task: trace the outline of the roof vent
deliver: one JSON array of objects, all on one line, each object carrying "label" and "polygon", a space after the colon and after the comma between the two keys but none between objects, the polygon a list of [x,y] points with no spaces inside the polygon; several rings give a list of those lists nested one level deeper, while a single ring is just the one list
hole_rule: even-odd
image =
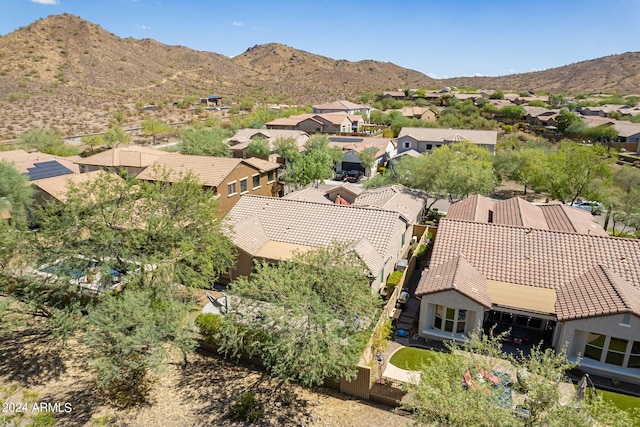
[{"label": "roof vent", "polygon": [[493,220],[494,214],[493,210],[489,210],[488,213],[488,223],[493,223]]}]

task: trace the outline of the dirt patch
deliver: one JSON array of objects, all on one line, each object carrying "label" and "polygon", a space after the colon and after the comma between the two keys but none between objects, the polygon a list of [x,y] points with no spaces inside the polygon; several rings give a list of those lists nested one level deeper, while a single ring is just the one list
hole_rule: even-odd
[{"label": "dirt patch", "polygon": [[[263,421],[254,425],[279,426],[402,426],[411,425],[412,419],[405,415],[393,412],[391,408],[352,398],[326,388],[307,389],[296,385],[288,385],[281,388],[284,393],[276,392],[277,384],[261,371],[233,363],[220,357],[198,352],[189,355],[189,362],[184,370],[169,364],[155,384],[147,405],[127,410],[115,408],[96,391],[92,373],[81,344],[72,339],[64,348],[51,345],[46,334],[36,324],[13,332],[0,331],[0,359],[3,363],[0,373],[0,401],[17,403],[29,400],[29,411],[24,417],[7,419],[7,414],[0,414],[0,424],[24,425],[36,415],[30,411],[34,403],[59,403],[58,410],[51,413],[59,425],[70,426],[108,425],[113,426],[238,426],[244,424],[229,418],[229,407],[243,394],[251,390],[262,404]],[[70,404],[72,410],[65,412],[65,404]]]}]

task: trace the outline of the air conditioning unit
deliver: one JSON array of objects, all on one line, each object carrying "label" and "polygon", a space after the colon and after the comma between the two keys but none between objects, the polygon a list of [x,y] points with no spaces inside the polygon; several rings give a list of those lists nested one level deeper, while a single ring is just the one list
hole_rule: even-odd
[{"label": "air conditioning unit", "polygon": [[401,258],[400,260],[399,258],[396,264],[396,270],[402,271],[406,269],[408,265],[408,260],[404,258]]}]

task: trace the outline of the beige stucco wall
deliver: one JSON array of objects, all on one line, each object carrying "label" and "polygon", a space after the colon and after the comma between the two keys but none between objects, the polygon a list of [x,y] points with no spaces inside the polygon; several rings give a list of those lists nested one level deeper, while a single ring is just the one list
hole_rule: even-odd
[{"label": "beige stucco wall", "polygon": [[[372,291],[373,293],[377,293],[386,282],[387,277],[394,271],[397,261],[400,258],[406,253],[411,242],[412,232],[412,226],[407,224],[402,220],[398,218],[393,236],[389,244],[387,254],[389,258],[386,263],[383,270],[373,281],[371,285]],[[404,244],[403,241],[403,235],[404,237]]]},{"label": "beige stucco wall", "polygon": [[[220,209],[223,214],[228,213],[241,196],[240,189],[240,180],[244,178],[248,178],[248,190],[245,194],[272,196],[273,185],[277,183],[277,171],[274,171],[274,182],[268,182],[268,172],[261,173],[256,169],[244,163],[240,163],[219,186],[216,191],[220,196]],[[260,187],[253,190],[252,181],[252,176],[256,174],[260,174]],[[233,195],[228,195],[228,184],[236,181],[236,187],[237,193]]]},{"label": "beige stucco wall", "polygon": [[[632,341],[640,341],[640,318],[632,315],[628,326],[623,324],[624,314],[606,316],[575,320],[562,323],[554,346],[558,349],[568,342],[567,353],[569,359],[574,360],[584,352],[589,332]],[[585,359],[583,369],[602,375],[640,384],[640,369],[629,369],[598,362],[590,359]]]},{"label": "beige stucco wall", "polygon": [[461,339],[461,334],[448,333],[438,330],[433,330],[433,324],[435,305],[441,305],[450,308],[467,309],[467,317],[465,329],[465,333],[469,333],[477,328],[482,329],[483,315],[485,308],[480,304],[468,298],[456,291],[452,290],[435,293],[422,296],[421,300],[419,324],[419,335],[429,338],[440,340],[447,338],[452,339]]}]

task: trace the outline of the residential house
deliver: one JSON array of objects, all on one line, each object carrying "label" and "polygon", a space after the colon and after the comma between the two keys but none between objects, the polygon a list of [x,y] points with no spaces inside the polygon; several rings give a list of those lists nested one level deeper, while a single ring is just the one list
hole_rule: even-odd
[{"label": "residential house", "polygon": [[526,112],[524,118],[525,122],[534,127],[556,126],[557,123],[555,119],[559,113],[559,110],[550,110],[543,107],[523,106]]},{"label": "residential house", "polygon": [[296,251],[302,252],[317,248],[327,247],[336,242],[345,243],[357,253],[368,270],[371,281],[372,292],[379,292],[390,273],[394,270],[397,260],[407,252],[412,236],[412,227],[398,212],[336,204],[317,203],[283,198],[276,198],[248,195],[241,198],[231,210],[226,218],[230,237],[238,249],[238,255],[229,279],[242,275],[251,275],[254,260],[265,260],[272,262],[290,259]]},{"label": "residential house", "polygon": [[362,115],[367,121],[370,116],[370,107],[366,105],[354,103],[349,101],[343,100],[337,100],[329,103],[314,105],[312,110],[314,114],[320,114],[329,113],[342,112],[346,113],[350,115]]},{"label": "residential house", "polygon": [[268,196],[276,196],[279,190],[277,181],[279,164],[256,158],[243,159],[205,156],[194,156],[172,153],[159,157],[151,166],[138,175],[139,179],[151,181],[164,181],[175,182],[180,180],[189,174],[193,174],[204,187],[213,191],[219,200],[221,212],[226,213],[238,202],[242,195],[249,194]]},{"label": "residential house", "polygon": [[99,170],[80,174],[70,174],[57,176],[38,180],[32,183],[37,190],[35,196],[36,203],[44,205],[52,201],[66,202],[69,190],[71,186],[79,188],[86,184],[99,178],[104,171]]},{"label": "residential house", "polygon": [[406,99],[406,93],[403,91],[400,90],[396,91],[383,91],[382,94],[382,98],[390,98],[398,100],[402,100]]},{"label": "residential house", "polygon": [[335,113],[313,114],[303,114],[291,116],[287,118],[278,118],[264,124],[269,129],[298,130],[310,133],[352,133],[359,132],[364,123],[364,118],[359,115],[354,115],[342,112]]},{"label": "residential house", "polygon": [[402,116],[413,119],[417,119],[429,121],[436,121],[438,114],[434,109],[429,107],[413,106],[408,106],[410,107],[405,107],[399,110],[391,110],[394,111],[398,111]]},{"label": "residential house", "polygon": [[400,132],[397,139],[399,153],[412,149],[420,153],[430,152],[435,148],[457,142],[468,141],[475,143],[485,148],[494,153],[497,140],[497,131],[489,130],[449,129],[433,128],[418,128],[404,127]]},{"label": "residential house", "polygon": [[421,222],[427,210],[426,205],[427,196],[425,192],[420,190],[408,188],[400,185],[387,186],[367,189],[358,195],[352,204],[354,206],[376,208],[398,212],[412,224],[417,224]]},{"label": "residential house", "polygon": [[328,186],[325,191],[326,191],[326,197],[332,202],[338,204],[344,204],[345,200],[349,204],[353,204],[359,195],[364,191],[362,186],[355,185],[347,182],[337,186]]},{"label": "residential house", "polygon": [[374,162],[370,171],[372,175],[377,171],[377,167],[386,163],[387,160],[397,152],[395,144],[391,139],[387,138],[361,137],[329,137],[329,147],[340,147],[344,154],[341,164],[337,168],[338,171],[349,170],[357,170],[365,172],[365,167],[361,164],[360,154],[367,150],[375,150],[374,157]]},{"label": "residential house", "polygon": [[162,156],[168,154],[168,152],[148,147],[132,145],[113,148],[75,161],[80,166],[80,172],[84,173],[99,170],[105,170],[115,172],[126,171],[128,174],[136,176]]},{"label": "residential house", "polygon": [[12,164],[24,175],[31,181],[35,181],[51,177],[63,175],[77,174],[80,172],[79,167],[73,162],[81,158],[78,156],[64,157],[38,152],[27,152],[19,148],[18,150],[0,151],[0,160]]},{"label": "residential house", "polygon": [[241,129],[226,141],[231,147],[231,151],[234,158],[247,158],[246,150],[251,142],[257,139],[266,139],[271,149],[271,154],[268,159],[270,162],[282,162],[282,159],[274,152],[275,148],[275,144],[277,140],[290,138],[294,140],[300,152],[304,151],[304,147],[309,138],[309,134],[303,131],[297,130],[265,129]]},{"label": "residential house", "polygon": [[421,303],[418,334],[426,338],[441,340],[448,339],[461,340],[473,330],[488,330],[489,325],[496,325],[501,330],[512,328],[510,337],[517,346],[529,339],[534,343],[541,340],[559,351],[566,344],[569,360],[581,358],[580,365],[584,371],[640,384],[640,240],[611,237],[596,229],[589,219],[576,209],[560,205],[534,206],[520,199],[495,202],[476,196],[451,205],[446,218],[440,221],[428,270],[424,270],[416,291]]},{"label": "residential house", "polygon": [[615,112],[620,112],[620,110],[624,110],[630,107],[626,105],[616,104],[607,104],[599,106],[593,106],[583,107],[579,109],[580,113],[585,116],[593,116],[608,117],[610,113]]}]

